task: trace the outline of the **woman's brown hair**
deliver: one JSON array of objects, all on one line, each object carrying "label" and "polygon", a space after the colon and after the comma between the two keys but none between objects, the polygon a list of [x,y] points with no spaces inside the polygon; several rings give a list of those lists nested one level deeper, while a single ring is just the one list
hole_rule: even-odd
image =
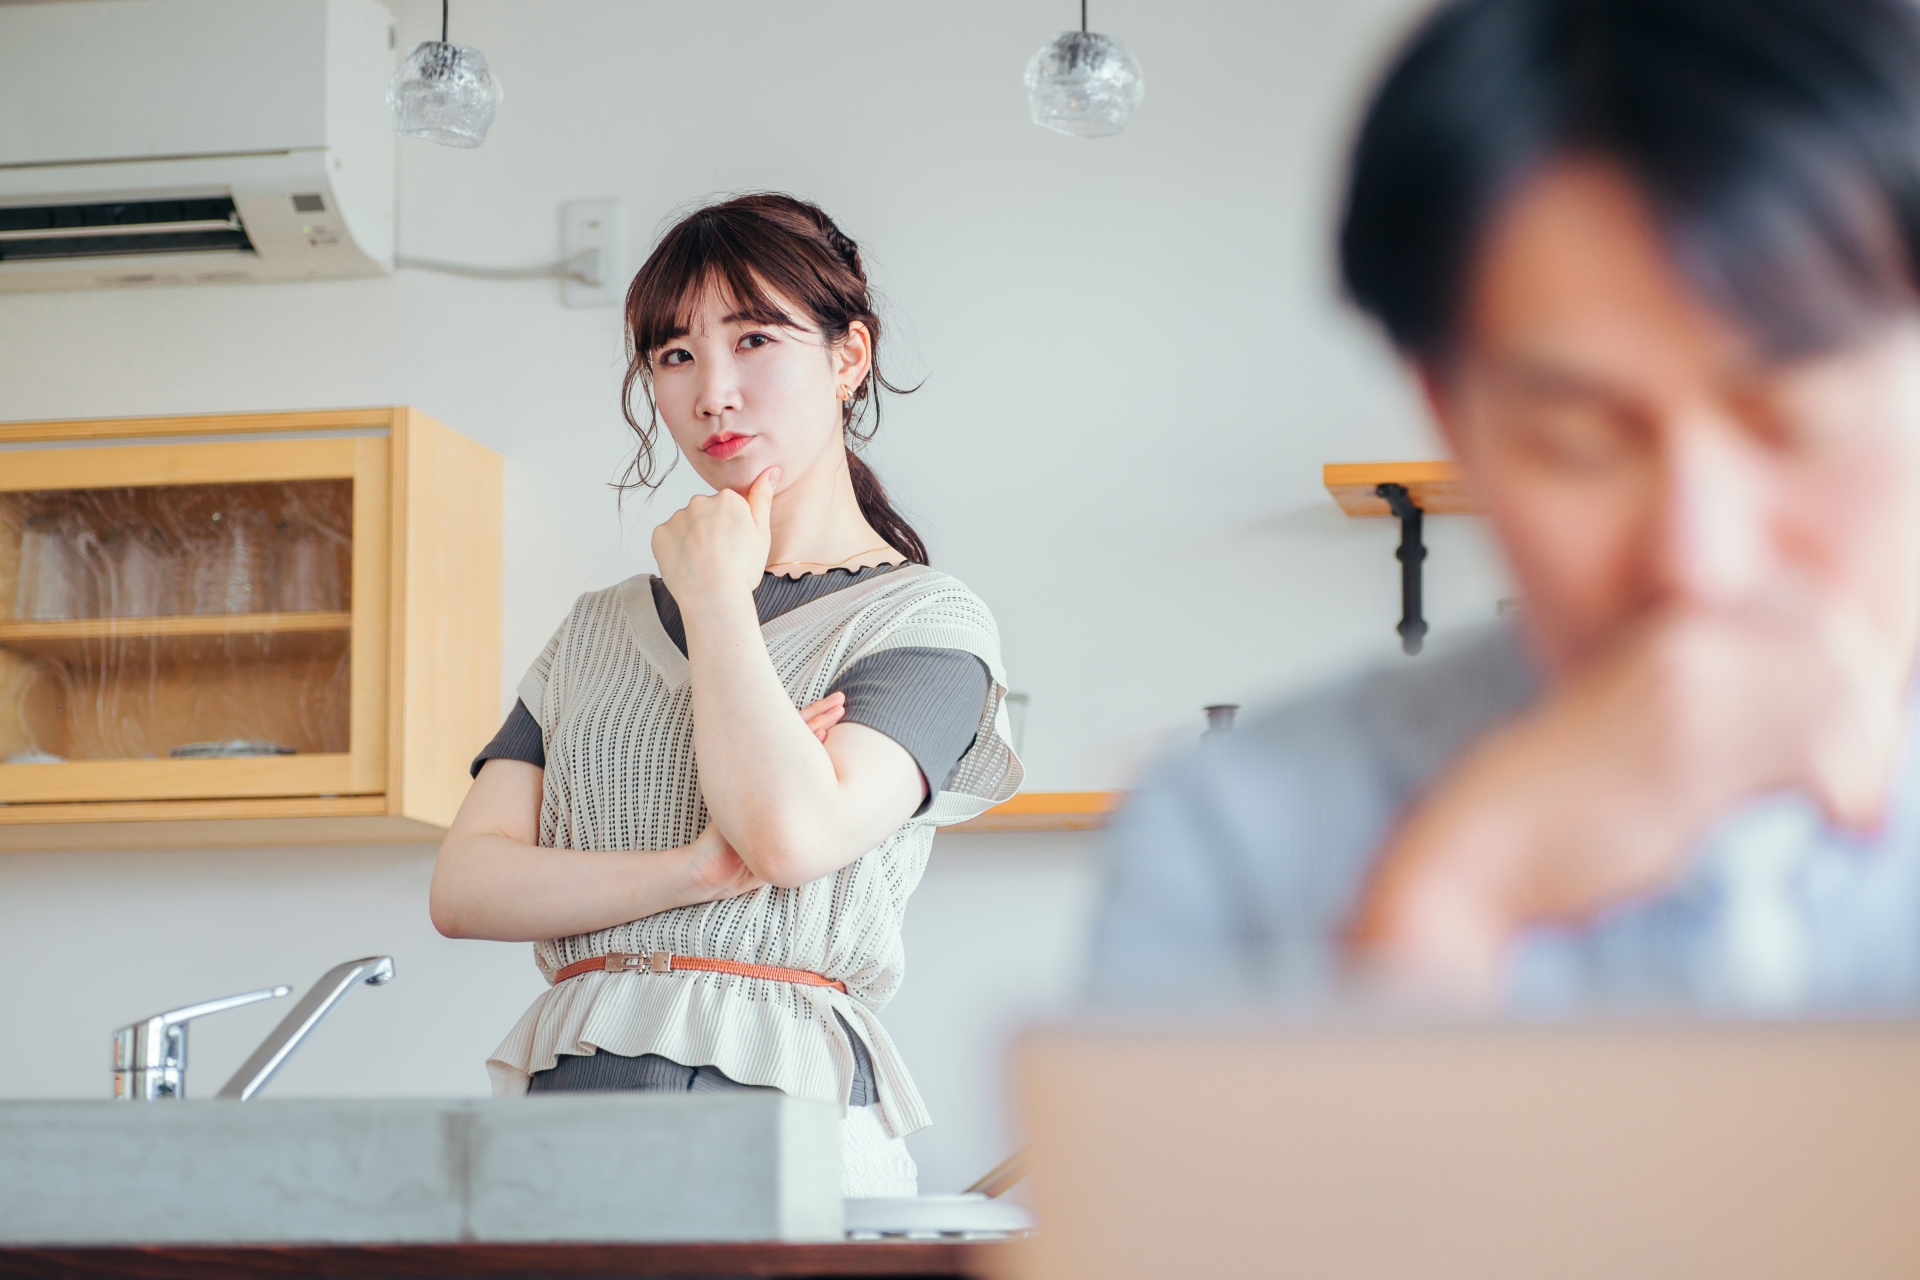
[{"label": "woman's brown hair", "polygon": [[[666,232],[635,277],[626,297],[627,369],[623,382],[623,414],[639,439],[638,451],[622,481],[622,487],[654,487],[664,476],[655,473],[658,417],[651,384],[653,351],[689,330],[692,310],[707,287],[723,288],[733,309],[758,323],[791,327],[794,321],[772,298],[776,294],[798,305],[830,346],[844,340],[855,320],[867,327],[873,352],[870,371],[841,412],[848,464],[861,515],[888,543],[914,563],[929,563],[924,542],[891,503],[877,476],[855,451],[877,432],[880,418],[879,390],[906,393],[883,378],[879,365],[880,328],[859,249],[819,207],[786,194],[755,192],[696,209]],[[644,422],[633,412],[634,388],[643,393],[648,411]]]}]

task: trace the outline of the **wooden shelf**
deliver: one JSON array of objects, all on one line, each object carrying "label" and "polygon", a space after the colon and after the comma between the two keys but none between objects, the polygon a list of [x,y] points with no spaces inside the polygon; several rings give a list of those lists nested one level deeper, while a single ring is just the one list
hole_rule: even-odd
[{"label": "wooden shelf", "polygon": [[1468,491],[1457,463],[1450,461],[1409,461],[1376,463],[1326,464],[1323,468],[1323,483],[1345,514],[1356,517],[1391,517],[1390,507],[1375,491],[1379,484],[1397,483],[1406,487],[1415,504],[1426,514],[1478,514],[1480,509]]},{"label": "wooden shelf", "polygon": [[957,833],[1046,832],[1097,830],[1103,828],[1125,800],[1127,793],[1123,791],[1081,791],[1077,792],[1039,792],[1020,794],[974,819],[945,829]]},{"label": "wooden shelf", "polygon": [[352,615],[347,611],[317,612],[84,618],[67,620],[0,620],[0,647],[21,647],[21,642],[40,644],[53,641],[251,634],[303,633],[351,630]]}]

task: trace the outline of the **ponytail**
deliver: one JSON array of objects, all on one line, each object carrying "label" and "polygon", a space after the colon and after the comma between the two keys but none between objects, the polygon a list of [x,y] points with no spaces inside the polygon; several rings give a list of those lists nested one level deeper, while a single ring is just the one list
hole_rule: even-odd
[{"label": "ponytail", "polygon": [[925,565],[930,562],[923,540],[891,504],[879,478],[858,454],[848,449],[847,460],[853,488],[862,516],[890,546],[906,555],[910,562]]}]

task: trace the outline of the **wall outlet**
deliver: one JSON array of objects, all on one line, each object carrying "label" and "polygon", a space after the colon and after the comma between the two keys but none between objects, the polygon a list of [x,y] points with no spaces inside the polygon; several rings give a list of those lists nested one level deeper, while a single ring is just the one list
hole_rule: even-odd
[{"label": "wall outlet", "polygon": [[588,307],[621,304],[629,284],[626,248],[626,219],[622,201],[608,199],[567,202],[562,207],[562,258],[580,274],[563,278],[563,304],[570,307]]}]

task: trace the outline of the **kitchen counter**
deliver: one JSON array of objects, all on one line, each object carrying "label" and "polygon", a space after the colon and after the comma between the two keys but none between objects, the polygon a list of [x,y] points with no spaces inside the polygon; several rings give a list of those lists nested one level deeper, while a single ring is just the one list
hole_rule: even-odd
[{"label": "kitchen counter", "polygon": [[0,1103],[0,1245],[29,1250],[517,1245],[542,1246],[555,1241],[612,1245],[735,1243],[839,1244],[846,1238],[840,1167],[841,1123],[837,1108],[768,1092],[710,1094],[572,1094],[484,1100],[322,1100]]},{"label": "kitchen counter", "polygon": [[49,1247],[0,1247],[0,1275],[23,1280],[123,1277],[138,1280],[213,1280],[266,1277],[282,1280],[350,1275],[359,1280],[502,1280],[544,1276],[592,1278],[669,1276],[694,1277],[942,1277],[971,1280],[998,1270],[998,1256],[1011,1246],[1005,1242],[937,1240],[828,1243],[507,1244],[195,1246]]}]

